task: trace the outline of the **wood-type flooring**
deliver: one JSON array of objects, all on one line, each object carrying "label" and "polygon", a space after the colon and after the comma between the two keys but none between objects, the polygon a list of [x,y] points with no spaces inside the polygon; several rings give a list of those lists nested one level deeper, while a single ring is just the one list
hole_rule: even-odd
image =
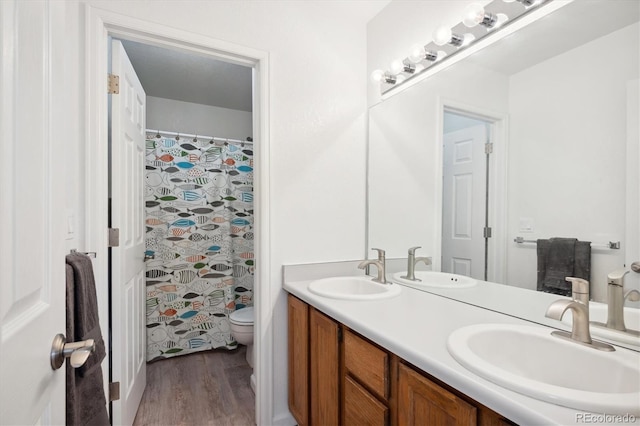
[{"label": "wood-type flooring", "polygon": [[255,426],[255,396],[250,387],[250,377],[252,370],[245,360],[246,346],[241,346],[233,351],[222,349],[205,351],[153,362],[147,365],[147,384],[133,426],[198,426],[202,425],[239,426]]}]

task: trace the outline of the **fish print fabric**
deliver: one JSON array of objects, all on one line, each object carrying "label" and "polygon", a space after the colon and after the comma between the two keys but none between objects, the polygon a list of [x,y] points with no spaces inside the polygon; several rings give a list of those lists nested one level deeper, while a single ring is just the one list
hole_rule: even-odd
[{"label": "fish print fabric", "polygon": [[146,263],[147,361],[222,347],[233,349],[238,345],[231,336],[228,315],[234,310],[253,305],[254,254],[253,243],[253,146],[200,139],[159,137],[147,134],[146,147],[146,254],[154,257]]}]

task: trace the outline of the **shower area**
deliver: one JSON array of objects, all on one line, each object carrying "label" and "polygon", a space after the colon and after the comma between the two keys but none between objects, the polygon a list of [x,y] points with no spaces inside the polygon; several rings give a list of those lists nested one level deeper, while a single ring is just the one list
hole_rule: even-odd
[{"label": "shower area", "polygon": [[147,360],[152,361],[217,348],[235,349],[237,345],[230,332],[229,316],[233,311],[253,305],[254,268],[253,147],[251,140],[231,139],[161,131],[147,130],[146,143],[146,181],[145,185],[146,233],[146,296]]}]

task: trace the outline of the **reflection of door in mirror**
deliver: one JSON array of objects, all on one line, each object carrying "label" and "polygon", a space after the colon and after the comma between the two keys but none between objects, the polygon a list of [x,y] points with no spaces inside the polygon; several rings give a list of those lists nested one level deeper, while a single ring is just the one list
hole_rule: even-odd
[{"label": "reflection of door in mirror", "polygon": [[489,235],[485,231],[488,219],[487,200],[489,194],[488,179],[489,167],[488,152],[485,148],[490,142],[489,122],[453,112],[445,111],[443,131],[443,165],[442,260],[441,271],[464,275],[483,280],[487,280],[487,239]]}]

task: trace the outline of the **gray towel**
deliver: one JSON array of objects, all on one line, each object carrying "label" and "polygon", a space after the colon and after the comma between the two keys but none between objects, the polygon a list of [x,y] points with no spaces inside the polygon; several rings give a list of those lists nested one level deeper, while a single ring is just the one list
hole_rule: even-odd
[{"label": "gray towel", "polygon": [[574,238],[552,238],[548,240],[542,239],[537,240],[537,256],[538,261],[537,280],[537,290],[567,296],[571,296],[571,284],[566,281],[565,277],[577,277],[590,281],[591,242],[579,241]]},{"label": "gray towel", "polygon": [[80,254],[73,254],[66,257],[66,333],[67,341],[77,341],[89,339],[94,339],[96,346],[95,352],[90,355],[86,363],[78,369],[71,367],[70,362],[66,361],[66,425],[87,425],[106,426],[110,425],[104,390],[101,363],[106,355],[104,341],[101,334],[98,317],[96,292],[91,259],[87,256]]}]

